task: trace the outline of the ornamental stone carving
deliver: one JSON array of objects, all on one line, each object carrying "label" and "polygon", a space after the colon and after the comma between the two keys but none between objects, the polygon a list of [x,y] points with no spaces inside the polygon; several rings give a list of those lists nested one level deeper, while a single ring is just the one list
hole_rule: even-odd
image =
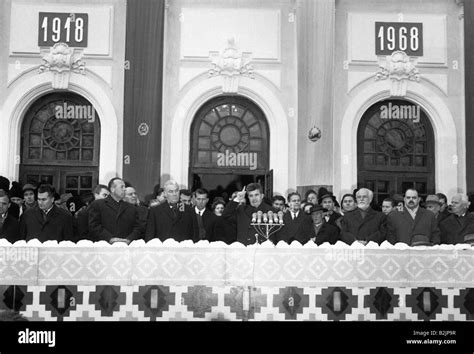
[{"label": "ornamental stone carving", "polygon": [[222,76],[224,80],[223,83],[223,92],[227,93],[231,92],[235,94],[238,90],[240,76],[247,76],[253,79],[254,77],[253,70],[254,70],[249,58],[244,57],[242,53],[239,53],[236,47],[234,38],[229,38],[227,46],[219,57],[215,57],[212,62],[209,72],[209,77],[218,76]]},{"label": "ornamental stone carving", "polygon": [[415,65],[406,54],[404,51],[394,51],[391,56],[386,56],[386,65],[379,65],[379,69],[376,75],[376,80],[382,80],[391,79],[391,96],[405,96],[407,87],[408,81],[414,81],[419,82],[420,78],[419,72]]},{"label": "ornamental stone carving", "polygon": [[75,52],[74,48],[69,48],[67,44],[63,43],[56,43],[50,50],[50,52],[44,55],[42,59],[43,63],[40,65],[39,72],[42,73],[48,71],[52,72],[53,76],[52,85],[54,89],[67,89],[71,72],[85,75],[85,64],[82,60],[82,52]]}]

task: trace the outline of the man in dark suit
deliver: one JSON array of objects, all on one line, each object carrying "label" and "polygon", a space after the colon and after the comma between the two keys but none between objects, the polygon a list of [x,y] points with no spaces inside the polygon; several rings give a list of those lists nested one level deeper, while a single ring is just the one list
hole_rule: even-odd
[{"label": "man in dark suit", "polygon": [[474,243],[474,213],[469,213],[468,210],[470,203],[467,195],[458,194],[452,197],[452,203],[451,214],[440,222],[439,224],[441,232],[441,243],[443,244]]},{"label": "man in dark suit", "polygon": [[135,207],[123,201],[125,190],[125,182],[120,178],[116,177],[109,180],[108,187],[111,193],[104,199],[96,200],[90,204],[89,211],[89,229],[92,236],[95,240],[104,240],[112,244],[116,242],[124,242],[128,244],[132,241],[140,237],[141,229],[139,221],[138,213]]},{"label": "man in dark suit", "polygon": [[408,189],[405,194],[403,211],[394,211],[388,215],[388,225],[387,239],[390,243],[394,244],[398,242],[402,242],[412,246],[421,245],[431,245],[440,243],[440,231],[438,227],[436,219],[433,213],[423,208],[419,207],[420,199],[416,190],[412,189]]},{"label": "man in dark suit", "polygon": [[194,210],[196,219],[196,223],[198,227],[198,238],[194,241],[205,240],[212,241],[225,240],[225,235],[216,235],[216,229],[218,218],[215,214],[206,208],[206,206],[209,200],[208,195],[208,191],[200,188],[193,192],[193,204],[195,205]]},{"label": "man in dark suit", "polygon": [[[278,211],[263,202],[264,195],[261,185],[257,183],[250,183],[247,187],[247,193],[245,186],[242,191],[238,192],[236,198],[228,203],[222,216],[237,228],[237,241],[245,245],[255,244],[258,236],[258,242],[264,242],[266,239],[259,235],[254,228],[250,225],[252,220],[252,214],[261,211],[266,214],[269,210],[275,213]],[[244,204],[246,192],[248,196],[251,205]]]},{"label": "man in dark suit", "polygon": [[143,238],[145,233],[146,229],[147,222],[149,209],[143,205],[141,203],[134,187],[129,184],[125,189],[124,201],[132,205],[137,209],[139,222],[141,227],[140,234],[140,238]]},{"label": "man in dark suit", "polygon": [[437,218],[439,223],[450,215],[447,202],[447,197],[445,194],[441,193],[436,193],[436,195],[439,199],[440,205],[440,210],[439,214]]},{"label": "man in dark suit", "polygon": [[38,195],[37,200],[38,206],[26,209],[21,218],[20,225],[20,232],[22,239],[30,240],[36,238],[42,242],[50,240],[62,241],[67,240],[73,240],[73,222],[72,215],[67,211],[58,207],[54,203],[54,196],[55,192],[53,187],[48,184],[42,184],[38,189]]},{"label": "man in dark suit", "polygon": [[9,198],[10,204],[8,211],[8,215],[17,219],[18,220],[21,213],[21,204],[17,204],[13,199],[17,199],[13,197],[15,196],[16,198],[15,192],[14,194],[13,186],[16,182],[12,182],[12,189],[10,189],[10,180],[5,177],[1,176],[0,177],[0,192],[4,192],[2,193],[8,194]]},{"label": "man in dark suit", "polygon": [[365,245],[370,241],[373,241],[379,244],[385,240],[386,234],[386,216],[381,212],[373,210],[370,206],[373,198],[373,192],[366,188],[361,188],[356,192],[357,207],[358,208],[345,214],[341,221],[341,238],[345,243],[350,244],[357,241]]},{"label": "man in dark suit", "polygon": [[338,227],[331,224],[326,221],[325,216],[329,211],[320,205],[316,205],[311,208],[310,213],[312,221],[312,233],[311,240],[318,245],[328,242],[331,244],[335,244],[340,238],[340,231]]},{"label": "man in dark suit", "polygon": [[284,226],[280,231],[275,234],[274,241],[276,243],[283,240],[289,244],[295,239],[303,245],[311,239],[313,230],[312,225],[313,225],[312,220],[301,208],[301,197],[299,193],[293,192],[288,195],[288,199],[289,207],[283,217]]},{"label": "man in dark suit", "polygon": [[77,211],[74,216],[75,220],[76,242],[82,239],[86,239],[94,241],[98,241],[93,238],[89,230],[89,219],[90,205],[94,200],[105,199],[110,193],[107,186],[102,184],[98,184],[93,190],[93,193],[85,194],[81,196],[81,200],[85,205]]},{"label": "man in dark suit", "polygon": [[154,238],[158,238],[162,241],[172,238],[179,242],[186,240],[194,240],[198,238],[198,228],[196,222],[196,218],[191,207],[183,203],[179,202],[180,194],[179,186],[176,181],[170,180],[165,183],[164,188],[165,192],[166,202],[154,207],[149,210],[149,214],[145,236],[146,242]]},{"label": "man in dark suit", "polygon": [[19,223],[17,219],[10,215],[9,216],[8,210],[10,206],[10,200],[8,195],[2,190],[0,192],[0,238],[5,238],[11,243],[13,243],[20,239],[20,234]]}]

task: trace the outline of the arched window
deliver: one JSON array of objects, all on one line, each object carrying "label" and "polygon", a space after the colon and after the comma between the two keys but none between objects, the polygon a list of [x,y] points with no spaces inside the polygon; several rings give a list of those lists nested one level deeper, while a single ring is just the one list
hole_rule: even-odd
[{"label": "arched window", "polygon": [[434,192],[434,140],[432,126],[426,114],[419,105],[403,100],[386,100],[377,103],[368,109],[361,120],[358,130],[358,187],[364,186],[374,191],[374,199],[379,204],[387,197],[396,193],[403,194],[407,188],[416,188],[422,197]]},{"label": "arched window", "polygon": [[190,176],[190,184],[192,188],[202,187],[210,189],[219,188],[217,195],[222,195],[221,190],[235,190],[236,186],[244,185],[251,182],[259,182],[269,190],[271,189],[271,182],[269,178],[269,133],[267,121],[261,109],[251,101],[245,98],[236,96],[223,96],[211,100],[203,105],[197,113],[191,127]]},{"label": "arched window", "polygon": [[33,183],[37,185],[41,183],[51,183],[59,192],[69,192],[77,195],[85,191],[90,191],[93,185],[97,183],[99,160],[99,148],[100,126],[98,115],[90,102],[78,95],[72,93],[62,92],[46,95],[40,98],[30,107],[25,115],[22,126],[22,157],[20,169],[20,175],[23,183]]}]

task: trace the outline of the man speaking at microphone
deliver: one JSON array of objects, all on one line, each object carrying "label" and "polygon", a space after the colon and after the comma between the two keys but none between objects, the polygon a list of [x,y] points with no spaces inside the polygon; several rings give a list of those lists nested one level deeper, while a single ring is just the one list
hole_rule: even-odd
[{"label": "man speaking at microphone", "polygon": [[[257,183],[250,183],[247,187],[242,189],[233,200],[228,203],[224,211],[223,216],[227,221],[237,229],[237,241],[245,245],[254,244],[257,240],[256,236],[257,232],[251,224],[252,214],[261,211],[264,213],[271,211],[275,213],[279,211],[262,202],[264,196],[261,185]],[[245,198],[246,192],[249,199],[250,205],[245,204]],[[259,235],[258,238],[259,242],[265,241],[265,238]]]}]

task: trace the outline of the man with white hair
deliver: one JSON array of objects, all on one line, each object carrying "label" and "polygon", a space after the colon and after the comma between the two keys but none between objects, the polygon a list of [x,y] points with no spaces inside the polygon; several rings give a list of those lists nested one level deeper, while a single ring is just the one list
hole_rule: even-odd
[{"label": "man with white hair", "polygon": [[198,225],[192,208],[180,201],[180,191],[178,183],[173,180],[168,180],[164,186],[164,190],[166,202],[152,208],[149,211],[147,226],[145,234],[145,240],[148,241],[154,238],[158,238],[162,241],[172,238],[179,242],[186,240],[197,240],[199,237]]},{"label": "man with white hair", "polygon": [[451,206],[451,214],[440,222],[441,238],[441,243],[447,244],[470,243],[474,243],[474,214],[468,212],[468,210],[470,203],[467,195],[463,194],[457,194],[452,197]]},{"label": "man with white hair", "polygon": [[341,222],[341,237],[344,242],[351,244],[356,241],[366,245],[369,241],[373,241],[379,244],[385,240],[386,228],[386,216],[381,212],[373,210],[370,206],[373,198],[373,192],[366,188],[361,188],[356,192],[357,209],[356,209],[345,214]]},{"label": "man with white hair", "polygon": [[414,189],[407,189],[405,193],[404,202],[404,207],[402,211],[395,211],[389,214],[387,218],[387,240],[393,244],[400,242],[413,246],[440,244],[440,233],[434,213],[423,208],[419,207],[420,199],[418,192]]}]

